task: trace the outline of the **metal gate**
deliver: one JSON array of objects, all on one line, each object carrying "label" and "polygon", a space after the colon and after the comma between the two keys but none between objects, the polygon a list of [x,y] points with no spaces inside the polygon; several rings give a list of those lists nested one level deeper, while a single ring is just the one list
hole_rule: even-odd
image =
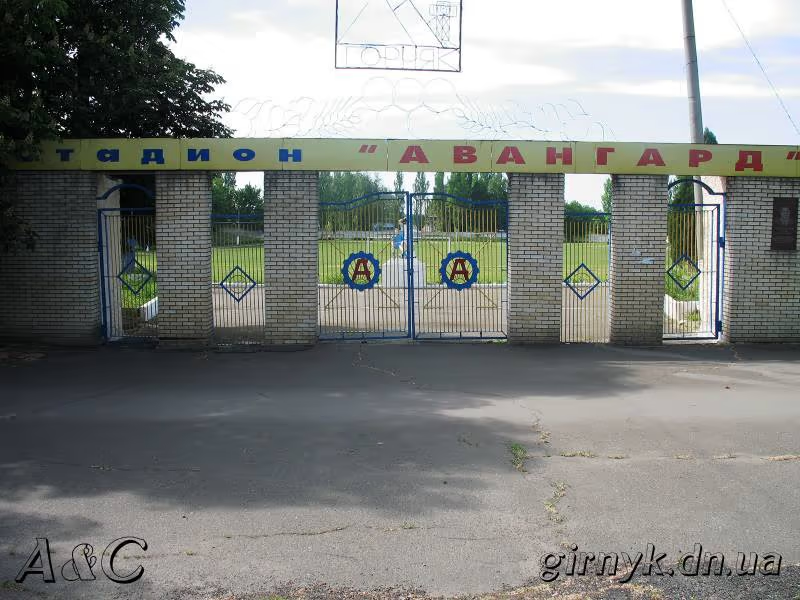
[{"label": "metal gate", "polygon": [[264,242],[263,213],[250,215],[230,214],[213,214],[211,218],[212,246],[212,298],[214,331],[216,342],[224,344],[246,344],[263,342],[265,319],[264,268]]},{"label": "metal gate", "polygon": [[320,202],[318,280],[320,338],[327,339],[401,338],[409,336],[411,322],[407,244],[409,227],[405,217],[408,211],[408,200],[406,192],[371,193],[347,202]]},{"label": "metal gate", "polygon": [[[688,204],[670,204],[668,208],[668,228],[665,273],[664,320],[664,339],[717,339],[721,331],[721,288],[724,240],[721,233],[722,213],[721,205],[716,203]],[[706,193],[719,196],[706,185],[699,182],[691,181],[702,186]],[[680,180],[672,183],[669,187],[674,187]]]},{"label": "metal gate", "polygon": [[319,230],[319,312],[320,338],[327,339],[415,338],[424,339],[506,338],[507,329],[507,201],[474,201],[445,194],[372,193],[347,202],[321,202]]},{"label": "metal gate", "polygon": [[561,342],[600,343],[609,341],[609,307],[610,283],[609,276],[611,221],[609,213],[574,213],[565,215],[564,228],[562,304],[562,319]]},{"label": "metal gate", "polygon": [[155,245],[155,210],[151,208],[132,209],[116,208],[98,209],[98,242],[101,282],[102,328],[103,338],[109,341],[135,338],[148,339],[157,337],[158,294],[157,275],[157,263]]},{"label": "metal gate", "polygon": [[418,193],[410,195],[410,211],[411,215],[409,265],[411,279],[413,323],[411,335],[418,339],[501,339],[506,337],[508,297],[507,290],[507,227],[508,213],[506,200],[476,201],[442,193]]}]

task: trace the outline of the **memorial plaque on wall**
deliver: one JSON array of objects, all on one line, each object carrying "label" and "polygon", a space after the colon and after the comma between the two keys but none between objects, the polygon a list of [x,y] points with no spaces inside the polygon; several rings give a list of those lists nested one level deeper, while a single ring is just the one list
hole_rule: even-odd
[{"label": "memorial plaque on wall", "polygon": [[773,213],[771,247],[772,250],[797,250],[798,199],[794,198],[777,198],[773,200]]}]

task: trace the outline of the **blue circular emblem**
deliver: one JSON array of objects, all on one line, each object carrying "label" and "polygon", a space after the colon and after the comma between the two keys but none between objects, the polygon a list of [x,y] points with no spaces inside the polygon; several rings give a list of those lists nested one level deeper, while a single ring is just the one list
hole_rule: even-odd
[{"label": "blue circular emblem", "polygon": [[479,273],[478,261],[469,253],[461,251],[457,251],[449,254],[442,260],[439,271],[442,280],[448,288],[460,290],[469,288],[477,281]]},{"label": "blue circular emblem", "polygon": [[344,262],[341,271],[344,281],[350,288],[362,291],[373,288],[378,281],[381,274],[380,262],[370,253],[358,252],[350,255]]}]

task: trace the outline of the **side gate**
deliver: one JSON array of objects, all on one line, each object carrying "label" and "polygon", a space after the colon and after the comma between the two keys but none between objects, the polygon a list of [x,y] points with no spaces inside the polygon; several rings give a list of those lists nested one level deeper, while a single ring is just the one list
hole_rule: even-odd
[{"label": "side gate", "polygon": [[566,213],[564,224],[562,307],[562,318],[561,341],[568,343],[606,343],[609,337],[610,259],[612,219],[609,213],[594,212],[590,213]]},{"label": "side gate", "polygon": [[[668,227],[665,269],[664,324],[664,338],[693,340],[718,339],[722,328],[722,287],[724,264],[724,203],[671,203],[668,208]],[[706,194],[724,198],[724,194],[714,192],[704,183],[694,180],[679,180],[671,183],[670,189],[683,182],[689,182],[702,186]]]},{"label": "side gate", "polygon": [[508,279],[507,227],[508,209],[507,200],[477,201],[442,193],[410,193],[409,262],[408,270],[411,278],[413,323],[411,335],[416,339],[503,339],[507,337]]},{"label": "side gate", "polygon": [[136,209],[108,208],[98,210],[98,242],[101,283],[102,329],[103,338],[107,341],[126,339],[152,339],[157,337],[158,294],[157,265],[155,246],[155,211],[151,208]]}]

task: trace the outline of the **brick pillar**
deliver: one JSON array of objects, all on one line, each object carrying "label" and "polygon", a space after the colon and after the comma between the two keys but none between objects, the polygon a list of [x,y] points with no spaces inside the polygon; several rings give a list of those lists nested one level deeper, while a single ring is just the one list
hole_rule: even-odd
[{"label": "brick pillar", "polygon": [[95,175],[90,172],[44,172],[18,172],[13,175],[9,187],[0,192],[12,195],[16,214],[26,221],[37,235],[35,247],[0,256],[0,338],[70,345],[92,345],[100,342],[100,301],[97,236],[96,183]]},{"label": "brick pillar", "polygon": [[800,198],[800,179],[780,178],[728,177],[727,181],[726,214],[727,225],[725,251],[723,307],[723,337],[729,342],[800,342],[800,251],[779,251],[770,249],[774,198]]},{"label": "brick pillar", "polygon": [[560,342],[563,268],[564,189],[565,178],[563,174],[533,174],[511,173],[509,177],[508,272],[508,340],[514,343],[556,343]]},{"label": "brick pillar", "polygon": [[265,261],[265,312],[266,344],[275,346],[308,345],[316,343],[318,336],[318,216],[319,204],[318,173],[314,171],[267,171],[265,175],[264,193],[265,203],[264,227]]},{"label": "brick pillar", "polygon": [[184,171],[180,172],[160,172],[156,174],[156,242],[159,309],[158,316],[158,331],[160,343],[170,347],[203,347],[208,345],[213,327],[210,212],[211,208],[211,188],[209,174],[205,172]]},{"label": "brick pillar", "polygon": [[665,262],[667,227],[667,176],[613,175],[613,183],[610,282],[610,342],[618,344],[643,345],[656,345],[662,343],[663,335]]}]

